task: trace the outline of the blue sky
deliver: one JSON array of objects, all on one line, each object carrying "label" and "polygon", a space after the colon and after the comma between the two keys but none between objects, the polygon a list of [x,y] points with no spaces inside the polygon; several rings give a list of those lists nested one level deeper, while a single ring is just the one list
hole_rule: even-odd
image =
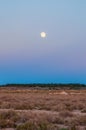
[{"label": "blue sky", "polygon": [[[2,0],[4,1],[0,1],[0,84],[9,83],[26,83],[41,82],[45,83],[49,82],[66,83],[74,82],[72,83],[86,83],[86,42],[86,1],[84,0],[71,0],[73,1],[65,0],[42,0],[44,1],[36,0],[14,0],[16,1],[8,0]],[[40,36],[40,32],[41,32],[44,31],[47,33],[47,37],[43,40]]]}]

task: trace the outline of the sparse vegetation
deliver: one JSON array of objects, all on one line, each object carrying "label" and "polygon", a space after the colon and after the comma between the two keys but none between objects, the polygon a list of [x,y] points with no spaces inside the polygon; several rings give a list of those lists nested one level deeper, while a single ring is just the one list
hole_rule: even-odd
[{"label": "sparse vegetation", "polygon": [[0,128],[13,128],[16,130],[81,130],[80,127],[81,127],[85,128],[82,130],[85,130],[86,124],[86,90],[52,90],[36,89],[20,88],[16,88],[16,89],[13,87],[6,88],[1,87],[0,90]]}]

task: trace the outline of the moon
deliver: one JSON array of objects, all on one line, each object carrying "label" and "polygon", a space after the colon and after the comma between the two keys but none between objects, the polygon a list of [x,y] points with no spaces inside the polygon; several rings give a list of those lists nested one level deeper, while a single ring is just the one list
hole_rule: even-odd
[{"label": "moon", "polygon": [[45,32],[41,32],[40,34],[42,38],[46,38],[46,33]]}]

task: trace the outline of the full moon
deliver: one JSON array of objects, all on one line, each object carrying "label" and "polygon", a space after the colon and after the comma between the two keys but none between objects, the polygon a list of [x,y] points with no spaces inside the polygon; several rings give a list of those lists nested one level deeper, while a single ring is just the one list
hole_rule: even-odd
[{"label": "full moon", "polygon": [[45,38],[46,37],[46,33],[45,32],[41,32],[40,34],[42,38]]}]

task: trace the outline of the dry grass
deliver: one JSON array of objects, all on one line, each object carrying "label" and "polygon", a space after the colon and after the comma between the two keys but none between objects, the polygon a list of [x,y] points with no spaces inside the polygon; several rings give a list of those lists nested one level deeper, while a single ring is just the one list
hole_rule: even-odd
[{"label": "dry grass", "polygon": [[[17,90],[10,88],[0,88],[0,128],[14,128],[17,130],[61,130],[62,128],[66,128],[63,130],[78,130],[82,128],[83,126],[83,130],[85,130],[86,124],[86,90],[66,90],[67,94],[61,93],[64,91],[58,90],[39,90],[19,89],[15,89]],[[78,114],[77,112],[78,110]]]}]

